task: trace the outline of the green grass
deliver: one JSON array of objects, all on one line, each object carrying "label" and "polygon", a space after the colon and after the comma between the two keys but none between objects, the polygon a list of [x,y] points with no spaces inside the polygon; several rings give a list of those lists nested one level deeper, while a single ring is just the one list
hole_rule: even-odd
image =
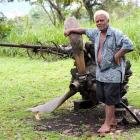
[{"label": "green grass", "polygon": [[[72,64],[69,60],[63,61],[63,60],[58,63],[56,62],[52,63],[48,63],[41,60],[20,59],[4,57],[0,58],[0,63],[1,67],[0,72],[1,77],[0,82],[0,94],[1,98],[0,102],[1,106],[0,116],[0,139],[13,139],[13,140],[19,137],[19,139],[39,139],[40,135],[44,138],[49,134],[45,133],[43,134],[33,131],[33,127],[35,122],[32,120],[30,121],[31,118],[33,118],[33,114],[27,113],[25,110],[29,107],[45,102],[57,96],[58,96],[68,90],[69,80],[70,80],[70,76],[69,72]],[[53,136],[57,135],[57,137],[60,135],[54,134]],[[28,120],[29,117],[29,122]]]},{"label": "green grass", "polygon": [[[68,90],[69,82],[71,77],[70,74],[70,70],[73,66],[73,60],[69,59],[49,63],[42,60],[32,60],[28,58],[18,58],[2,57],[1,55],[0,60],[0,93],[1,100],[0,101],[1,108],[0,109],[0,140],[46,140],[44,139],[53,140],[62,140],[60,139],[69,140],[96,140],[101,139],[95,136],[89,138],[84,135],[80,137],[66,136],[57,132],[37,131],[34,130],[34,126],[38,123],[34,118],[33,114],[26,111],[27,108],[46,102],[54,98],[64,94]],[[130,104],[140,108],[140,98],[139,94],[140,88],[140,81],[139,83],[140,75],[139,70],[140,66],[139,65],[140,61],[132,61],[133,75],[130,80],[130,87],[128,97]],[[140,140],[139,128],[136,129],[129,130],[129,135],[124,133],[115,136],[120,140],[127,140],[130,136],[134,140]],[[67,108],[68,105],[73,103],[67,102],[56,111],[61,111],[61,108]],[[51,117],[54,115],[52,114],[43,113],[41,118]],[[108,136],[102,139],[106,140],[112,140],[112,136]],[[70,102],[74,98],[78,98],[79,96],[78,94],[70,99]]]},{"label": "green grass", "polygon": [[138,107],[139,109],[140,107],[140,95],[139,97],[140,91],[140,67],[139,63],[140,65],[140,60],[136,61],[133,61],[131,62],[132,64],[131,68],[133,73],[131,77],[130,76],[129,87],[128,94],[127,94],[130,104],[134,104],[133,105]]}]

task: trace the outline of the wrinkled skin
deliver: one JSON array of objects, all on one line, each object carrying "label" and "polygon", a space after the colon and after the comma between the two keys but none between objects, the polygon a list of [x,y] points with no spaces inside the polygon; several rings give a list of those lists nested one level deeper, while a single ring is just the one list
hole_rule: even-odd
[{"label": "wrinkled skin", "polygon": [[102,32],[106,31],[109,24],[109,20],[104,16],[106,15],[100,15],[96,16],[95,20],[97,28]]}]

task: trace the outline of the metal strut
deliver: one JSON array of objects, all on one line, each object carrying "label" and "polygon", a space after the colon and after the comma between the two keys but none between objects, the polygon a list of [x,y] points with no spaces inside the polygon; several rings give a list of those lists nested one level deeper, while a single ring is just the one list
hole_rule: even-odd
[{"label": "metal strut", "polygon": [[136,121],[138,125],[140,125],[140,121],[134,113],[121,101],[120,103],[131,115]]}]

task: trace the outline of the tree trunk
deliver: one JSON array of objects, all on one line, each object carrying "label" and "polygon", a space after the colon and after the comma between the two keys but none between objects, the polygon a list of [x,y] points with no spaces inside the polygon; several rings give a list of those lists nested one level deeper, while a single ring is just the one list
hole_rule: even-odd
[{"label": "tree trunk", "polygon": [[48,0],[48,1],[51,6],[57,13],[59,22],[62,23],[64,22],[65,18],[62,12],[60,6],[59,8],[59,4],[55,4],[53,0]]},{"label": "tree trunk", "polygon": [[93,13],[92,6],[90,4],[90,0],[83,0],[84,5],[86,9],[89,16],[90,23],[91,21],[92,23],[93,17]]},{"label": "tree trunk", "polygon": [[44,5],[45,4],[41,4],[41,6],[47,15],[53,25],[56,26],[56,22],[54,17],[53,15],[53,19],[50,14],[46,9]]},{"label": "tree trunk", "polygon": [[91,23],[93,20],[93,15],[94,15],[93,11],[93,7],[97,5],[102,5],[102,3],[97,0],[83,0],[84,5],[88,13],[90,21]]}]

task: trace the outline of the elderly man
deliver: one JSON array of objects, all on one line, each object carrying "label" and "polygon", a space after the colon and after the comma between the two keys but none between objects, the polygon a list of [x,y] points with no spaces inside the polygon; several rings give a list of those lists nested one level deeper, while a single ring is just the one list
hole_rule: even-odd
[{"label": "elderly man", "polygon": [[98,101],[104,103],[105,105],[105,120],[103,124],[99,130],[97,131],[100,133],[105,133],[110,132],[111,129],[113,125],[117,125],[117,123],[115,115],[115,105],[119,103],[120,101],[120,94],[121,84],[123,80],[124,76],[125,68],[125,62],[124,55],[128,52],[132,51],[132,44],[130,40],[121,32],[109,26],[109,15],[106,11],[102,10],[99,10],[95,12],[94,16],[94,20],[96,24],[97,28],[93,29],[74,28],[65,31],[64,34],[66,36],[70,35],[72,33],[82,34],[86,34],[92,42],[94,42],[95,46],[95,50],[96,68],[96,92]]}]

